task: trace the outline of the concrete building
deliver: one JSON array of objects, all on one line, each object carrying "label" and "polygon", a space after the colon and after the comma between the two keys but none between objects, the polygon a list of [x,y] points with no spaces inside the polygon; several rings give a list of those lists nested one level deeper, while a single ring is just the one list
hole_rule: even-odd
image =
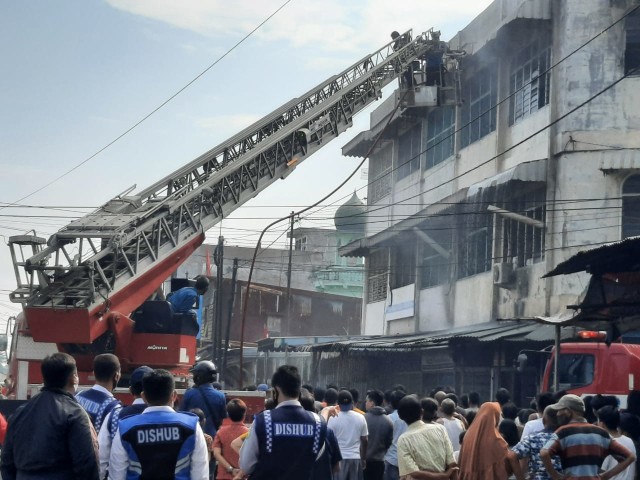
[{"label": "concrete building", "polygon": [[[556,314],[572,304],[587,284],[586,274],[540,279],[553,267],[582,249],[640,234],[640,97],[637,93],[640,83],[640,7],[636,0],[497,0],[447,43],[450,54],[445,54],[446,73],[429,88],[436,89],[437,105],[411,103],[400,89],[371,114],[370,131],[363,132],[342,149],[345,156],[363,156],[370,151],[365,237],[340,248],[341,255],[366,256],[366,278],[363,305],[362,333],[369,335],[409,335],[450,330],[472,331],[474,325],[490,325],[497,320]],[[504,354],[489,355],[476,378],[488,378],[497,386],[495,368],[513,369],[513,351],[507,359]],[[458,359],[442,359],[432,368],[426,350],[417,369],[454,368],[463,352],[457,352]],[[468,391],[460,377],[448,377],[461,390]]]}]

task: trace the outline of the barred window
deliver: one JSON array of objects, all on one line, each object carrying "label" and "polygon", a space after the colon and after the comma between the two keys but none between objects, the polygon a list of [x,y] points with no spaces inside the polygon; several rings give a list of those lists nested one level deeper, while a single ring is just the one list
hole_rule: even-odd
[{"label": "barred window", "polygon": [[430,168],[442,162],[454,154],[455,111],[454,106],[448,106],[435,109],[428,115],[427,124],[426,169]]},{"label": "barred window", "polygon": [[[502,234],[502,256],[504,262],[511,262],[517,267],[521,267],[544,260],[545,248],[545,240],[544,229],[518,221],[514,219],[497,216],[497,228]],[[505,203],[504,208],[512,212],[540,221],[545,225],[546,217],[546,191],[543,187],[530,193]]]},{"label": "barred window", "polygon": [[640,10],[635,10],[626,20],[626,30],[625,63],[625,74],[633,76],[637,76],[640,75]]},{"label": "barred window", "polygon": [[367,282],[367,303],[373,303],[386,299],[388,282],[388,250],[384,248],[374,251],[368,259]]},{"label": "barred window", "polygon": [[463,148],[496,130],[497,77],[495,62],[490,66],[470,75],[463,85],[463,97],[465,101],[461,108],[461,144]]},{"label": "barred window", "polygon": [[492,263],[493,223],[493,216],[486,211],[465,215],[465,226],[460,243],[459,254],[459,278],[467,277],[490,270]]},{"label": "barred window", "polygon": [[551,48],[549,36],[542,39],[536,39],[518,53],[512,63],[510,82],[510,111],[509,121],[511,125],[534,113],[549,103],[550,74],[546,71],[550,67],[551,53]]},{"label": "barred window", "polygon": [[398,140],[398,158],[396,174],[397,181],[413,173],[420,170],[420,158],[422,155],[421,145],[422,131],[421,123],[419,123],[400,136]]},{"label": "barred window", "polygon": [[388,147],[382,150],[370,159],[370,175],[372,179],[369,188],[369,193],[370,203],[373,204],[390,194],[392,186],[392,148]]},{"label": "barred window", "polygon": [[628,178],[624,183],[622,192],[623,196],[622,204],[622,218],[621,222],[622,226],[622,239],[640,235],[640,175],[635,175]]}]

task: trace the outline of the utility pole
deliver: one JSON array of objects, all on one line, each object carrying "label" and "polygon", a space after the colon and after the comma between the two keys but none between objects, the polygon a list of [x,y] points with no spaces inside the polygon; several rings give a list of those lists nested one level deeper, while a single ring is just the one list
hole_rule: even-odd
[{"label": "utility pole", "polygon": [[217,268],[217,273],[215,299],[214,321],[212,327],[212,347],[213,359],[217,366],[220,364],[220,358],[222,339],[222,297],[223,273],[224,251],[224,237],[219,235],[218,243],[214,252],[214,262]]},{"label": "utility pole", "polygon": [[227,356],[229,347],[230,339],[230,331],[234,305],[235,298],[235,294],[237,278],[238,262],[237,256],[233,261],[233,265],[231,285],[230,297],[228,305],[228,314],[226,327],[225,342],[224,350],[223,352],[222,369],[223,375],[225,371],[227,363]]},{"label": "utility pole", "polygon": [[286,332],[280,332],[285,336],[290,335],[291,325],[291,285],[292,263],[293,241],[293,235],[295,212],[293,210],[290,217],[290,232],[289,251],[288,260],[287,279],[286,302]]}]

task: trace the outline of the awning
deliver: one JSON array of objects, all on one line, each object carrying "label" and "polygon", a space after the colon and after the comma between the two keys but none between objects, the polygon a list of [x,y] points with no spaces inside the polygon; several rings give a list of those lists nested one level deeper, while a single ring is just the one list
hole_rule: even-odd
[{"label": "awning", "polygon": [[471,198],[477,195],[484,189],[493,188],[503,185],[513,181],[532,182],[546,182],[546,171],[547,159],[536,160],[524,162],[517,165],[492,177],[485,179],[470,186],[468,190],[468,197]]},{"label": "awning", "polygon": [[594,274],[625,272],[640,272],[640,237],[632,237],[619,242],[609,244],[588,250],[581,251],[567,260],[558,264],[555,268],[543,276],[543,278],[585,271]]},{"label": "awning", "polygon": [[500,31],[509,24],[517,20],[551,20],[551,0],[510,0],[506,1],[497,1],[492,3],[466,27],[450,40],[450,48],[466,50],[470,53],[475,53],[491,41],[495,39]]},{"label": "awning", "polygon": [[436,203],[430,205],[419,212],[372,236],[356,240],[342,247],[338,250],[340,256],[347,257],[359,257],[368,256],[371,249],[382,245],[391,240],[397,235],[402,232],[409,231],[415,227],[419,226],[430,218],[439,215],[463,201],[467,196],[467,188],[460,190]]},{"label": "awning", "polygon": [[534,323],[515,322],[489,322],[427,333],[391,336],[373,336],[360,339],[353,339],[318,345],[311,346],[310,350],[323,352],[344,352],[348,351],[361,352],[399,352],[414,351],[448,347],[450,342],[457,341],[493,342],[498,340],[517,341],[529,341],[525,337],[539,327]]}]

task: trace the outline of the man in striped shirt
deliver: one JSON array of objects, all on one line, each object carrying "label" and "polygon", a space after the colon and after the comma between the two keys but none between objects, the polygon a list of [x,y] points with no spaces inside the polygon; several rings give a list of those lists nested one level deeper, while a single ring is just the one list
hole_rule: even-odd
[{"label": "man in striped shirt", "polygon": [[[540,456],[549,475],[553,480],[568,478],[579,480],[588,480],[609,479],[622,471],[635,461],[635,456],[626,448],[611,438],[606,430],[588,423],[584,418],[585,407],[582,399],[575,395],[569,394],[564,396],[555,404],[551,406],[557,413],[558,422],[561,426],[549,440],[541,451]],[[608,455],[612,455],[619,463],[606,472],[600,473],[600,468],[604,460]],[[556,471],[553,467],[551,459],[555,454],[561,458],[562,473]]]}]

